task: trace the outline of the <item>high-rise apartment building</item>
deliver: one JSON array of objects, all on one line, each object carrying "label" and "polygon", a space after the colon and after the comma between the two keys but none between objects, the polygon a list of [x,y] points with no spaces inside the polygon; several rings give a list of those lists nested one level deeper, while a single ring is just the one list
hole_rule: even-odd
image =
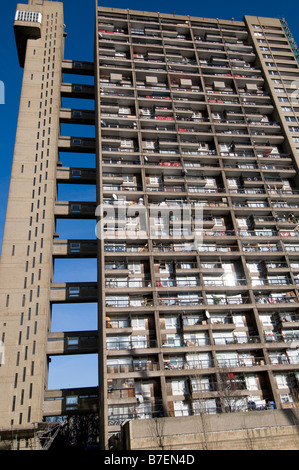
[{"label": "high-rise apartment building", "polygon": [[[24,73],[0,268],[1,309],[0,338],[3,343],[4,360],[0,368],[0,428],[19,432],[45,429],[45,423],[73,416],[77,426],[88,427],[89,441],[106,448],[126,420],[179,417],[254,410],[264,413],[298,407],[299,373],[299,184],[297,175],[299,154],[298,51],[285,20],[245,16],[243,22],[96,7],[94,63],[64,60],[65,33],[62,2],[30,0],[28,5],[18,4],[14,25],[20,63]],[[98,354],[99,380],[97,388],[48,390],[48,368],[52,356],[70,354]],[[89,302],[98,303],[98,330],[58,332],[51,330],[51,310],[67,303],[81,305],[83,318]],[[54,283],[55,259],[97,258],[98,277],[96,282]],[[56,223],[61,220],[93,220],[98,232],[93,239],[61,239]],[[59,184],[96,185],[96,201],[62,201],[57,198]],[[95,125],[95,138],[66,136],[60,134],[60,124]],[[94,110],[62,107],[63,97],[94,99]],[[76,165],[76,154],[94,154],[95,167],[87,168]],[[73,83],[72,74],[94,76],[94,85]],[[74,155],[74,166],[64,166],[62,154]]]}]

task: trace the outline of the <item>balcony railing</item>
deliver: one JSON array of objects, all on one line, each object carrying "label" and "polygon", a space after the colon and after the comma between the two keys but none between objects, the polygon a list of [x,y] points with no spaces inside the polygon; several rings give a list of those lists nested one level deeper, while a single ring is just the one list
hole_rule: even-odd
[{"label": "balcony railing", "polygon": [[235,252],[239,251],[239,249],[238,245],[218,245],[214,244],[216,245],[199,245],[196,247],[197,251],[202,252],[223,252],[221,253],[228,252]]},{"label": "balcony railing", "polygon": [[299,364],[299,359],[288,356],[284,354],[282,354],[276,357],[269,357],[270,363],[273,365],[286,365]]},{"label": "balcony railing", "polygon": [[131,245],[124,243],[117,244],[111,243],[105,243],[104,247],[104,251],[107,252],[118,252],[116,253],[127,252],[136,253],[141,252],[145,252],[149,251],[147,245]]},{"label": "balcony railing", "polygon": [[208,337],[204,338],[196,338],[191,341],[189,340],[185,340],[182,338],[177,338],[166,341],[162,344],[162,347],[171,347],[169,348],[176,347],[181,347],[188,346],[186,347],[198,346],[202,346],[211,345],[210,341]]},{"label": "balcony railing", "polygon": [[255,229],[257,230],[240,230],[239,235],[242,237],[274,237],[279,236],[279,232],[275,230],[261,230]]},{"label": "balcony railing", "polygon": [[284,312],[279,312],[279,321],[283,324],[281,325],[283,328],[284,324],[284,323],[295,322],[299,322],[299,315],[294,313]]}]

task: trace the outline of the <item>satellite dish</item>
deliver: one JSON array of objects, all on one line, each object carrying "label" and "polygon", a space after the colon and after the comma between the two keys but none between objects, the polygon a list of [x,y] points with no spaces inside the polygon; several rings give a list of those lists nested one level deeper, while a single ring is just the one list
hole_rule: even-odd
[{"label": "satellite dish", "polygon": [[115,194],[113,194],[113,199],[116,200],[117,200],[117,195]]},{"label": "satellite dish", "polygon": [[206,313],[206,317],[209,318],[210,318],[210,314],[207,310],[205,313]]}]

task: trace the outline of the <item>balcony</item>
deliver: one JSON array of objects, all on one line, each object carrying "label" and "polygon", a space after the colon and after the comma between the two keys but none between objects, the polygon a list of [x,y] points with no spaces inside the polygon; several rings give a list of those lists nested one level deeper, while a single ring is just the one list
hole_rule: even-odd
[{"label": "balcony", "polygon": [[263,366],[265,365],[265,361],[264,357],[260,356],[261,357],[252,355],[251,357],[249,356],[243,358],[241,357],[237,357],[234,359],[220,359],[220,357],[217,361],[219,367],[222,368],[229,368],[248,367]]},{"label": "balcony", "polygon": [[148,245],[143,243],[130,244],[131,243],[114,243],[112,242],[110,243],[106,241],[104,245],[104,249],[105,253],[119,253],[117,254],[124,253],[134,253],[134,255],[140,254],[148,252]]},{"label": "balcony", "polygon": [[232,279],[218,278],[217,277],[213,280],[209,279],[210,280],[204,279],[203,280],[203,285],[207,287],[220,287],[233,288],[237,286],[247,286],[247,282],[245,278],[241,279],[236,278],[232,275]]},{"label": "balcony", "polygon": [[158,244],[157,243],[153,243],[153,252],[156,253],[174,253],[172,252],[179,253],[192,252],[196,253],[197,248],[196,248],[195,244],[191,242],[191,243],[185,242],[187,243],[162,243],[162,242]]},{"label": "balcony", "polygon": [[111,294],[106,294],[106,308],[110,309],[110,308],[114,309],[125,308],[139,307],[146,308],[146,307],[153,308],[153,301],[151,296],[124,296],[126,295],[121,296],[117,295],[111,297]]},{"label": "balcony", "polygon": [[182,293],[183,294],[178,294],[174,296],[170,295],[159,295],[158,298],[158,304],[160,308],[165,307],[170,307],[172,308],[185,306],[183,307],[198,307],[198,305],[200,305],[204,303],[203,297],[201,297],[201,294],[195,294],[193,293],[189,295]]},{"label": "balcony", "polygon": [[279,237],[279,233],[277,230],[273,229],[267,229],[261,230],[256,229],[254,230],[241,230],[240,229],[239,234],[242,238],[245,237]]},{"label": "balcony", "polygon": [[114,279],[106,278],[105,281],[105,288],[108,289],[118,289],[116,290],[123,289],[138,289],[138,292],[144,288],[150,288],[152,287],[152,283],[150,279],[136,279],[132,277],[132,278],[125,279],[121,279],[113,278]]},{"label": "balcony", "polygon": [[174,278],[162,279],[162,275],[161,274],[161,279],[156,281],[155,284],[157,288],[162,288],[180,287],[178,288],[187,287],[195,287],[200,285],[200,283],[199,279],[189,280],[184,280],[182,279],[178,280]]},{"label": "balcony", "polygon": [[95,96],[95,89],[93,85],[84,85],[68,83],[62,83],[61,86],[61,96],[63,97],[70,98],[89,99],[93,100]]},{"label": "balcony", "polygon": [[250,344],[252,348],[252,343],[256,344],[261,342],[259,336],[249,336],[246,332],[242,332],[238,333],[234,332],[230,334],[221,334],[216,336],[215,334],[213,337],[213,342],[217,347],[217,345],[242,344],[243,347],[244,345],[245,344]]},{"label": "balcony", "polygon": [[58,145],[59,151],[64,152],[68,152],[89,153],[95,153],[96,149],[96,142],[94,138],[84,138],[70,137],[60,136],[58,140]]},{"label": "balcony", "polygon": [[203,253],[210,253],[212,252],[221,253],[221,255],[226,253],[230,253],[239,252],[239,247],[237,244],[233,245],[209,244],[206,243],[202,245],[198,244],[197,249],[198,252]]},{"label": "balcony", "polygon": [[80,124],[95,125],[95,112],[93,111],[88,110],[72,109],[61,109],[60,112],[60,122],[63,123]]},{"label": "balcony", "polygon": [[73,354],[97,353],[98,349],[98,331],[79,331],[77,332],[63,332],[49,333],[48,337],[47,346],[47,354],[50,355]]},{"label": "balcony", "polygon": [[96,170],[87,168],[78,168],[64,167],[58,166],[57,168],[56,177],[58,182],[64,183],[87,184],[96,184]]},{"label": "balcony", "polygon": [[274,307],[278,306],[282,304],[288,304],[292,306],[293,306],[298,303],[298,299],[294,293],[290,292],[291,293],[284,293],[280,295],[271,294],[271,293],[267,295],[256,295],[255,298],[255,302],[257,303],[259,308],[265,305],[269,308],[269,304],[270,305]]},{"label": "balcony", "polygon": [[247,295],[235,294],[228,295],[221,293],[207,293],[207,302],[210,308],[214,305],[230,305],[237,306],[251,303],[251,301],[250,297],[246,296]]},{"label": "balcony", "polygon": [[166,349],[167,348],[177,348],[186,347],[190,348],[195,347],[209,346],[211,344],[209,338],[207,337],[198,338],[194,338],[194,334],[192,341],[189,339],[184,339],[188,337],[188,333],[186,333],[185,337],[179,337],[173,338],[174,337],[167,338],[166,334],[166,338],[163,342],[162,340],[162,347]]},{"label": "balcony", "polygon": [[111,358],[109,361],[109,365],[107,365],[107,373],[110,374],[126,374],[129,372],[146,372],[148,373],[153,371],[154,372],[159,370],[160,369],[159,364],[158,362],[154,362],[151,360],[144,360],[140,361],[136,360],[136,363],[133,359],[133,363],[121,365],[116,362],[114,365]]},{"label": "balcony", "polygon": [[[136,419],[137,416],[139,419],[158,418],[164,415],[163,408],[161,400],[155,399],[155,403],[148,401],[144,402],[143,404],[130,402],[123,405],[121,404],[115,405],[115,411],[113,405],[108,407],[108,426],[117,426],[117,429],[125,422],[129,420]],[[123,412],[120,411],[123,409]]]},{"label": "balcony", "polygon": [[282,333],[279,333],[274,331],[270,333],[264,334],[264,341],[268,343],[290,343],[294,342],[298,344],[299,344],[299,330],[295,330],[291,331],[286,331]]},{"label": "balcony", "polygon": [[65,73],[84,75],[89,75],[93,76],[94,74],[94,63],[92,62],[68,60],[64,59],[62,63],[62,72]]},{"label": "balcony", "polygon": [[60,201],[56,201],[55,204],[54,213],[55,217],[62,218],[91,218],[89,219],[95,218],[96,203],[88,202],[82,202]]},{"label": "balcony", "polygon": [[150,339],[144,335],[145,336],[140,337],[134,337],[134,336],[122,338],[120,335],[114,337],[107,335],[106,338],[106,347],[108,351],[115,350],[124,350],[149,349],[156,348],[157,344],[156,340]]},{"label": "balcony", "polygon": [[55,302],[97,302],[98,298],[98,283],[86,283],[82,282],[80,283],[52,283],[50,290],[50,301],[54,303]]},{"label": "balcony", "polygon": [[[122,191],[129,192],[127,191],[134,192],[141,192],[143,191],[143,187],[140,185],[136,184],[128,185],[124,183],[120,185],[112,184],[108,184],[104,182],[102,187],[103,193],[108,192],[114,191],[117,192]],[[114,178],[109,178],[112,179]]]},{"label": "balcony", "polygon": [[168,360],[164,361],[164,369],[173,371],[174,370],[180,370],[182,369],[191,370],[195,369],[196,370],[202,369],[213,368],[215,364],[215,363],[212,359],[201,360],[183,361],[179,363],[173,360],[172,361]]},{"label": "balcony", "polygon": [[274,216],[255,216],[251,215],[250,218],[255,227],[259,227],[274,226],[290,228],[290,229],[298,222],[293,222],[292,218],[291,217],[279,216],[278,215]]}]

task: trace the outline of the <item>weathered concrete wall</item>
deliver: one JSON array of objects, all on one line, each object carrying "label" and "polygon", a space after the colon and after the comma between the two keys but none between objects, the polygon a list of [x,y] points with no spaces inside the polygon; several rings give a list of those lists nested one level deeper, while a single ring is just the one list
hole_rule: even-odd
[{"label": "weathered concrete wall", "polygon": [[230,413],[219,415],[192,416],[179,418],[166,418],[130,421],[124,427],[124,443],[127,449],[134,450],[299,450],[299,410],[290,409],[288,410],[275,410],[241,413]]}]

